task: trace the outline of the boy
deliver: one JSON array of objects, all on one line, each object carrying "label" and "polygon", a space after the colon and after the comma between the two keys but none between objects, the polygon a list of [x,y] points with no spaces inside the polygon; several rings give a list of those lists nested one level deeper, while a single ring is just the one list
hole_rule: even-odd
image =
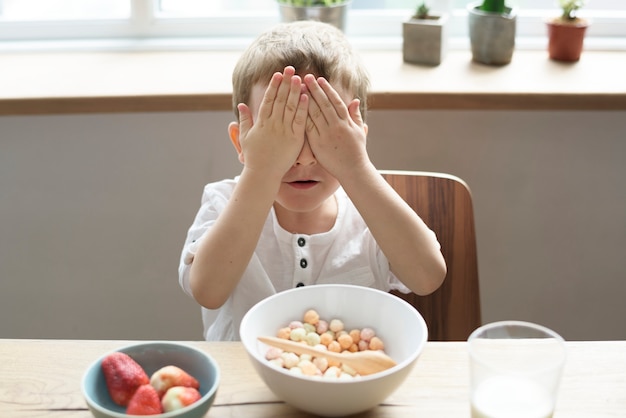
[{"label": "boy", "polygon": [[297,22],[279,25],[262,35],[244,52],[233,72],[233,100],[238,121],[229,124],[228,133],[244,169],[237,178],[208,184],[203,192],[202,204],[185,242],[179,269],[179,280],[184,290],[202,306],[205,338],[209,340],[237,340],[240,321],[248,309],[261,299],[292,287],[325,283],[342,283],[428,294],[439,288],[447,271],[436,236],[376,171],[366,151],[367,126],[364,121],[368,76],[342,32],[332,26],[315,22]]}]

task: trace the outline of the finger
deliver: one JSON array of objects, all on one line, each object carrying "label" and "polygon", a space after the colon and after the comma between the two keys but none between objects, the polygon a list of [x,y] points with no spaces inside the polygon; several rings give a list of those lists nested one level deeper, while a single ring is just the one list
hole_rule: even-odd
[{"label": "finger", "polygon": [[325,118],[323,111],[321,109],[322,103],[326,102],[328,106],[330,104],[327,99],[325,94],[319,85],[314,75],[310,74],[306,74],[304,78],[304,82],[306,86],[308,93],[311,98],[309,106],[309,115],[313,120],[314,122],[321,123]]},{"label": "finger", "polygon": [[319,136],[319,131],[315,123],[309,115],[306,119],[306,122],[305,131],[310,142],[312,138]]},{"label": "finger", "polygon": [[239,114],[239,120],[240,132],[244,135],[251,129],[253,124],[252,113],[247,105],[243,103],[239,103],[237,107]]},{"label": "finger", "polygon": [[316,78],[312,75],[308,75],[304,77],[306,85],[309,90],[312,98],[318,105],[322,113],[327,120],[335,118],[339,115],[340,118],[345,118],[349,117],[346,107],[338,94],[323,77]]},{"label": "finger", "polygon": [[302,84],[300,76],[294,75],[291,79],[289,93],[285,105],[284,116],[283,114],[284,122],[288,124],[292,123],[299,109],[301,97],[301,86]]},{"label": "finger", "polygon": [[308,117],[309,98],[306,94],[300,94],[299,101],[296,112],[293,119],[293,130],[299,137],[305,134]]},{"label": "finger", "polygon": [[330,102],[332,104],[333,108],[340,118],[345,119],[350,116],[346,105],[343,100],[339,94],[325,78],[319,77],[317,80],[318,84],[325,93],[327,98]]},{"label": "finger", "polygon": [[283,77],[282,81],[279,86],[277,91],[276,96],[273,107],[273,114],[275,113],[284,119],[285,111],[286,106],[292,90],[292,86],[293,76],[295,75],[295,71],[294,67],[286,66],[283,72]]},{"label": "finger", "polygon": [[363,121],[360,109],[360,100],[358,99],[353,99],[353,100],[348,106],[348,110],[350,117],[357,125],[361,127],[364,125],[364,121]]},{"label": "finger", "polygon": [[283,75],[280,72],[274,73],[264,94],[263,99],[260,106],[258,114],[259,119],[265,119],[269,118],[272,114],[277,93],[278,89],[281,84],[283,80]]},{"label": "finger", "polygon": [[[315,125],[316,131],[319,132],[318,126],[322,126],[328,123],[321,109],[318,104],[315,100],[309,100],[308,113],[308,118],[313,125]],[[309,132],[308,126],[306,131]]]}]

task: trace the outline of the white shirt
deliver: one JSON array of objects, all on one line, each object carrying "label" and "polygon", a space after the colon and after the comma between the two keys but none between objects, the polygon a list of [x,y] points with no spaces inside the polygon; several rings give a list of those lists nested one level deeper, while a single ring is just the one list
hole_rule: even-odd
[{"label": "white shirt", "polygon": [[[360,285],[387,291],[394,289],[404,292],[411,292],[391,273],[388,260],[378,246],[364,221],[341,187],[335,193],[339,210],[336,221],[331,231],[313,235],[293,234],[283,229],[279,224],[273,208],[268,216],[252,258],[239,283],[224,305],[216,310],[202,309],[205,340],[239,340],[239,325],[245,313],[257,302],[274,294],[297,286],[334,283]],[[189,281],[190,266],[203,235],[213,225],[219,214],[223,211],[238,178],[205,185],[201,206],[189,231],[184,246],[179,267],[179,282],[185,292],[191,296]]]}]

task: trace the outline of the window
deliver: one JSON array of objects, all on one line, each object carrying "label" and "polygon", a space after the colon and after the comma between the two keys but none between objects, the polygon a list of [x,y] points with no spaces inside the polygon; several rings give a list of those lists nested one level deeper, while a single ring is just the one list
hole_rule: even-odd
[{"label": "window", "polygon": [[[164,44],[179,47],[194,47],[227,48],[246,45],[255,35],[279,21],[276,0],[0,0],[0,41],[31,41],[29,42],[70,40],[81,43],[96,40],[114,40],[113,45],[142,48],[148,46]],[[368,48],[398,46],[401,41],[401,22],[410,17],[420,0],[353,0],[348,23],[347,33],[356,44]],[[589,47],[605,47],[626,49],[626,0],[589,0],[579,14],[592,20],[586,43]],[[516,8],[518,12],[517,36],[520,47],[543,44],[545,36],[545,19],[559,15],[558,0],[508,0],[508,4]],[[451,47],[467,47],[467,6],[472,0],[429,0],[432,11],[448,11],[450,16]]]},{"label": "window", "polygon": [[130,3],[126,0],[112,0],[108,1],[96,0],[58,0],[54,1],[46,0],[0,0],[0,17],[4,21],[47,21],[93,19],[121,19],[130,17]]}]

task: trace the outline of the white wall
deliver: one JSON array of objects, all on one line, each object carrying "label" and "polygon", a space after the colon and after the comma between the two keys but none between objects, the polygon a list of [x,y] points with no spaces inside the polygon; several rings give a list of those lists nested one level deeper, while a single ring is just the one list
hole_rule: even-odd
[{"label": "white wall", "polygon": [[[177,268],[182,242],[199,204],[202,187],[206,182],[236,175],[240,168],[225,132],[232,112],[172,113],[0,117],[0,338],[202,339],[199,309],[177,286]],[[466,179],[473,191],[478,238],[483,320],[515,319],[533,320],[554,328],[569,339],[626,339],[626,306],[623,302],[626,286],[626,112],[374,111],[369,114],[371,156],[378,168],[443,171]]]}]

